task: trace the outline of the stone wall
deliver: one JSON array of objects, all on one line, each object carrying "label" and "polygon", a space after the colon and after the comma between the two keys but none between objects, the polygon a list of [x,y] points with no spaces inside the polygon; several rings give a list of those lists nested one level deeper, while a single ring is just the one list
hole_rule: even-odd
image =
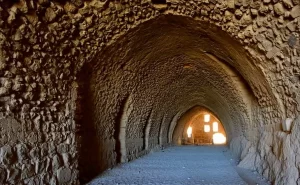
[{"label": "stone wall", "polygon": [[298,151],[298,118],[295,122],[291,133],[281,131],[281,121],[286,118],[296,118],[300,111],[299,98],[300,49],[299,44],[300,14],[300,3],[296,0],[224,0],[168,0],[166,4],[153,4],[147,0],[122,1],[105,0],[68,0],[62,1],[40,0],[24,0],[10,1],[0,0],[0,167],[0,184],[79,184],[79,177],[83,181],[88,180],[100,172],[120,162],[131,160],[154,149],[168,141],[180,116],[196,105],[205,106],[214,112],[223,123],[232,144],[232,149],[242,160],[241,165],[257,170],[276,184],[295,184],[299,176]]}]

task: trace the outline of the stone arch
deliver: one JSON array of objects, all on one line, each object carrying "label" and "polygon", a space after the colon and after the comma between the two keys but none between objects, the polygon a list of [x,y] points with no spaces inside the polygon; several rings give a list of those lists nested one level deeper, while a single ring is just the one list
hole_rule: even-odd
[{"label": "stone arch", "polygon": [[[105,52],[114,53],[108,48],[113,45],[116,53],[120,40],[133,35],[137,30],[149,27],[142,40],[156,30],[151,27],[160,29],[165,37],[160,41],[168,41],[167,23],[174,29],[178,26],[196,29],[187,29],[186,36],[193,32],[194,37],[182,37],[192,44],[199,37],[204,37],[202,49],[186,52],[176,59],[161,56],[160,60],[165,59],[166,63],[159,63],[166,68],[170,65],[167,59],[180,63],[186,71],[197,71],[204,76],[210,71],[201,71],[200,60],[214,62],[211,55],[235,68],[249,85],[257,101],[252,102],[250,118],[239,111],[243,106],[238,96],[223,96],[222,102],[242,106],[231,109],[227,116],[232,117],[234,124],[245,122],[237,131],[247,131],[244,135],[254,135],[260,140],[258,145],[254,138],[249,137],[256,153],[263,157],[257,169],[271,180],[284,184],[290,183],[279,178],[287,176],[282,167],[285,162],[279,160],[278,165],[268,163],[264,158],[266,152],[274,159],[280,158],[279,151],[274,154],[268,152],[268,148],[277,147],[275,142],[269,142],[264,135],[282,134],[280,124],[282,119],[296,117],[299,113],[299,33],[299,4],[295,1],[288,2],[238,1],[198,1],[170,0],[162,6],[153,5],[150,1],[74,1],[7,1],[0,2],[1,23],[0,32],[0,48],[1,96],[1,117],[9,117],[21,122],[24,134],[31,135],[30,139],[24,138],[24,143],[36,151],[50,148],[48,152],[44,152],[34,157],[46,160],[57,161],[68,153],[75,162],[68,166],[60,166],[50,171],[42,171],[36,174],[33,180],[40,181],[44,175],[52,182],[75,184],[79,172],[77,167],[78,159],[76,145],[79,141],[75,139],[78,135],[76,131],[80,125],[74,122],[76,110],[81,105],[75,105],[76,93],[73,93],[76,77],[84,65],[90,65],[95,76],[88,91],[97,100],[106,95],[113,101],[104,101],[91,102],[90,111],[95,115],[88,119],[95,121],[95,138],[98,130],[103,131],[103,140],[93,140],[95,145],[112,146],[104,149],[102,158],[106,167],[115,165],[115,146],[113,125],[120,105],[126,94],[119,89],[126,89],[127,94],[136,88],[135,86],[127,87],[128,83],[114,84],[106,82],[131,76],[128,80],[133,80],[140,83],[150,78],[140,79],[138,75],[119,74],[118,69],[139,74],[128,66],[130,60],[117,66],[98,59],[110,57],[104,56]],[[145,92],[152,95],[140,101],[134,101],[134,105],[150,107],[145,101],[155,105],[156,109],[178,108],[181,113],[190,107],[198,104],[211,105],[213,111],[220,105],[222,94],[208,103],[204,99],[211,93],[200,88],[196,90],[189,86],[201,86],[200,82],[196,84],[196,77],[177,78],[177,89],[174,84],[170,90],[183,89],[175,95]],[[139,139],[143,126],[138,127],[138,119],[130,118],[130,133],[134,133],[131,139]],[[32,122],[42,119],[46,126],[42,129],[30,130]],[[63,172],[65,168],[73,173],[65,179],[59,178],[55,174]],[[142,146],[137,149],[130,148],[132,158],[139,156]],[[225,80],[212,83],[204,82],[210,87],[222,85]],[[170,96],[176,101],[172,104],[165,103],[162,107],[156,104],[168,101]],[[158,91],[168,82],[154,86],[153,91]],[[179,99],[185,94],[193,95],[186,101]],[[235,95],[229,84],[221,86]],[[281,169],[280,175],[276,176],[272,173],[276,168]],[[138,62],[150,57],[149,53],[140,57]],[[221,52],[204,50],[203,48],[213,48]],[[22,183],[22,179],[16,177],[13,182]],[[136,42],[137,49],[146,44]],[[159,120],[153,118],[153,125],[159,124]],[[170,111],[167,115],[171,117],[177,113]],[[117,74],[116,79],[111,78],[110,73]],[[154,110],[154,116],[158,118],[159,111]],[[273,140],[283,142],[284,138],[277,138]],[[124,51],[118,59],[127,56]],[[135,94],[133,100],[143,97]],[[18,169],[17,164],[12,164],[11,168]],[[110,96],[103,91],[110,89]],[[230,124],[228,132],[234,130]],[[169,48],[171,42],[162,48]],[[133,114],[141,113],[134,109]],[[162,21],[162,24],[152,24],[156,22]],[[172,66],[178,70],[181,66]],[[191,84],[185,88],[182,84]],[[159,95],[156,102],[152,100]],[[162,38],[158,34],[157,41]],[[264,119],[256,119],[257,115]],[[265,130],[261,134],[258,130]],[[218,78],[225,77],[219,74]],[[100,91],[94,91],[93,87]],[[253,125],[254,129],[248,129]],[[128,137],[127,142],[131,141]]]},{"label": "stone arch", "polygon": [[168,143],[172,143],[173,136],[172,135],[174,131],[173,132],[173,128],[174,130],[173,125],[176,125],[179,115],[180,116],[179,114],[181,113],[177,112],[173,117],[171,120],[170,125],[169,123],[168,134]]},{"label": "stone arch", "polygon": [[159,128],[161,129],[159,129],[158,144],[161,148],[162,147],[164,142],[163,141],[163,132],[164,134],[163,129],[163,125],[165,122],[165,114],[162,118],[161,123]]},{"label": "stone arch", "polygon": [[[170,102],[169,98],[173,96],[175,105],[177,110],[178,105],[183,104],[185,108],[199,104],[210,106],[212,110],[216,109],[220,109],[215,111],[232,118],[233,122],[227,122],[228,133],[232,133],[231,138],[242,136],[245,130],[244,126],[251,116],[251,106],[246,105],[247,100],[242,97],[239,93],[244,91],[240,87],[244,85],[246,90],[250,90],[249,96],[250,98],[249,102],[255,101],[254,97],[257,93],[253,86],[264,86],[263,90],[273,103],[277,100],[269,93],[270,88],[259,69],[253,65],[247,55],[245,50],[241,48],[239,43],[233,40],[224,32],[219,35],[213,32],[218,28],[212,25],[186,17],[170,15],[162,15],[134,28],[124,36],[120,37],[118,42],[109,45],[94,58],[93,64],[97,70],[94,75],[95,81],[95,89],[101,88],[97,91],[102,93],[103,89],[100,85],[103,79],[109,88],[113,88],[112,92],[118,92],[122,89],[123,93],[134,92],[133,99],[134,107],[146,106],[149,111],[150,105],[148,102],[154,103],[153,118],[149,135],[152,140],[150,146],[148,143],[148,149],[156,149],[161,142],[161,135],[168,135],[167,131],[168,125],[162,124],[161,117],[164,110],[169,110]],[[136,109],[128,120],[129,123],[126,129],[126,142],[128,160],[131,160],[141,155],[144,147],[139,145],[136,140],[147,140],[143,136],[144,124],[139,121],[144,119],[141,111]],[[161,89],[162,85],[151,79],[151,75],[154,76],[161,73],[160,70],[170,70],[167,65],[174,65],[171,63],[178,63],[174,68],[182,67],[187,77],[180,80],[174,79],[176,83],[170,85],[170,89],[174,89],[182,88],[191,81],[199,89],[193,89],[191,86],[181,92],[174,95],[172,90],[168,92]],[[155,56],[158,56],[164,52],[170,52],[170,58],[163,56],[157,59],[159,63],[158,68],[153,61]],[[176,52],[171,53],[172,48],[176,51],[175,47],[181,48],[182,56],[176,56]],[[132,84],[133,81],[141,79],[145,82],[141,86]],[[180,99],[184,94],[191,94],[192,100]],[[104,72],[108,79],[117,80],[110,82],[99,75]],[[151,32],[148,28],[159,28],[162,32]],[[171,40],[181,39],[179,37],[185,38],[180,40],[182,43],[178,44]],[[229,96],[222,89],[228,89],[233,94]],[[152,71],[149,76],[145,77],[140,76],[147,73],[147,70]],[[257,74],[256,81],[249,75],[251,73]],[[139,49],[145,46],[145,53],[139,53]],[[212,93],[206,87],[217,87]],[[221,111],[220,105],[225,106],[227,112]],[[95,93],[96,101],[101,101],[100,96]],[[144,101],[146,91],[150,96]],[[246,65],[242,66],[237,61],[243,61]],[[188,75],[190,72],[195,73],[195,77]],[[120,99],[110,94],[111,99]],[[140,43],[139,40],[145,40],[147,43]],[[155,51],[150,47],[162,49]],[[249,71],[245,70],[245,66],[249,66]],[[202,82],[197,82],[197,78],[201,78]],[[160,33],[168,32],[168,36]],[[151,83],[155,83],[154,87],[150,87]],[[114,62],[121,61],[120,65]],[[215,51],[209,48],[217,48]],[[159,75],[155,79],[161,79]],[[174,113],[171,113],[166,120]],[[142,93],[138,91],[144,89]],[[179,111],[184,111],[181,107]],[[166,84],[171,82],[165,81]],[[234,104],[238,106],[231,106]]]},{"label": "stone arch", "polygon": [[149,147],[149,134],[151,126],[151,123],[152,119],[151,121],[153,114],[153,109],[151,109],[149,115],[147,119],[146,119],[147,121],[145,125],[144,132],[144,150],[146,150],[147,151]]},{"label": "stone arch", "polygon": [[[189,109],[181,115],[179,119],[178,119],[173,132],[172,141],[175,144],[181,144],[182,135],[183,131],[187,129],[187,123],[191,122],[200,112],[209,112],[215,115],[212,111],[204,107],[197,105]],[[217,115],[215,116],[219,119]]]},{"label": "stone arch", "polygon": [[213,116],[217,118],[220,122],[220,123],[224,128],[227,137],[227,133],[226,129],[223,124],[220,120],[217,115],[216,115],[208,109],[204,107],[202,107],[198,105],[199,106],[195,106],[186,111],[180,118],[174,129],[173,136],[173,141],[171,141],[175,144],[181,145],[182,144],[181,142],[184,134],[187,134],[183,132],[186,131],[189,125],[188,123],[192,122],[195,118],[196,117],[200,115],[198,114],[205,112],[209,113]]},{"label": "stone arch", "polygon": [[126,141],[126,131],[128,120],[129,117],[133,109],[132,104],[132,97],[129,95],[123,102],[121,106],[119,117],[120,118],[118,126],[117,124],[115,130],[116,142],[119,144],[116,144],[116,151],[119,155],[117,157],[117,161],[118,163],[122,163],[127,162],[127,158]]}]

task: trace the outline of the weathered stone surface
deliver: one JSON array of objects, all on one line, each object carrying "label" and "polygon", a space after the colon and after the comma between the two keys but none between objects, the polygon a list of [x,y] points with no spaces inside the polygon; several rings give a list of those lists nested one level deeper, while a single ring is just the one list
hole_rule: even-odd
[{"label": "weathered stone surface", "polygon": [[71,169],[67,168],[61,168],[57,170],[57,175],[58,183],[61,184],[68,183],[71,179],[71,174],[72,176],[71,171]]},{"label": "weathered stone surface", "polygon": [[19,180],[21,176],[21,170],[17,168],[10,168],[7,170],[8,176],[7,182],[11,184],[15,184],[18,183]]},{"label": "weathered stone surface", "polygon": [[0,96],[7,95],[9,92],[7,88],[3,87],[1,87],[0,90]]},{"label": "weathered stone surface", "polygon": [[52,169],[53,171],[57,171],[62,165],[62,163],[61,158],[57,155],[55,155],[52,160]]},{"label": "weathered stone surface", "polygon": [[294,47],[296,45],[297,41],[298,40],[294,34],[291,34],[288,40],[288,45],[292,47]]},{"label": "weathered stone surface", "polygon": [[277,15],[284,15],[285,11],[283,6],[282,3],[278,3],[274,5],[274,10]]},{"label": "weathered stone surface", "polygon": [[70,157],[68,153],[63,153],[62,156],[64,163],[64,164],[66,167],[70,167],[71,161]]},{"label": "weathered stone surface", "polygon": [[7,173],[5,169],[6,168],[0,167],[0,182],[1,184],[5,184],[7,177]]},{"label": "weathered stone surface", "polygon": [[64,6],[65,11],[68,12],[72,13],[76,13],[78,9],[74,4],[70,2],[66,2],[66,4]]},{"label": "weathered stone surface", "polygon": [[233,9],[235,8],[235,0],[227,0],[227,4],[228,8]]},{"label": "weathered stone surface", "polygon": [[296,31],[296,24],[294,22],[290,22],[287,24],[287,28],[292,32]]},{"label": "weathered stone surface", "polygon": [[292,0],[283,0],[283,3],[285,6],[286,7],[289,9],[293,7],[293,3]]},{"label": "weathered stone surface", "polygon": [[35,171],[34,165],[30,164],[26,164],[28,165],[25,165],[25,169],[22,170],[21,178],[24,179],[28,179],[35,175],[36,174]]},{"label": "weathered stone surface", "polygon": [[12,165],[15,161],[16,163],[16,157],[14,152],[11,146],[6,145],[2,147],[1,146],[0,153],[0,162],[5,165],[7,166]]},{"label": "weathered stone surface", "polygon": [[[122,159],[133,159],[172,140],[172,133],[179,117],[192,107],[199,104],[208,107],[218,115],[226,128],[232,148],[239,157],[249,159],[244,161],[247,166],[256,170],[277,184],[293,184],[298,177],[297,170],[299,166],[286,167],[293,163],[292,158],[296,159],[300,152],[291,152],[291,156],[285,155],[289,161],[282,158],[283,152],[288,150],[286,136],[280,132],[281,120],[286,117],[293,118],[300,113],[298,76],[299,72],[299,19],[300,13],[298,0],[280,0],[249,1],[245,0],[209,1],[189,1],[177,0],[158,6],[148,1],[90,1],[76,0],[58,1],[41,0],[37,1],[0,1],[0,131],[1,165],[9,166],[10,174],[8,184],[21,182],[35,184],[46,182],[56,183],[68,180],[67,184],[78,184],[78,169],[82,172],[88,171],[87,165],[93,171],[97,173],[115,165]],[[250,142],[253,148],[249,154],[249,148],[244,139]],[[125,109],[127,100],[132,98],[130,105]],[[74,172],[69,179],[68,170]],[[34,165],[34,175],[29,164]],[[62,174],[59,181],[58,171]]]},{"label": "weathered stone surface", "polygon": [[300,5],[296,5],[298,6],[294,6],[291,11],[291,16],[294,18],[296,18],[300,16]]},{"label": "weathered stone surface", "polygon": [[28,159],[28,151],[29,153],[28,147],[24,144],[18,144],[17,143],[16,148],[18,159],[20,161]]},{"label": "weathered stone surface", "polygon": [[254,148],[250,148],[248,151],[247,155],[243,158],[243,159],[238,165],[238,167],[240,167],[248,169],[255,170],[256,168],[255,163],[256,159],[256,155],[257,155]]}]

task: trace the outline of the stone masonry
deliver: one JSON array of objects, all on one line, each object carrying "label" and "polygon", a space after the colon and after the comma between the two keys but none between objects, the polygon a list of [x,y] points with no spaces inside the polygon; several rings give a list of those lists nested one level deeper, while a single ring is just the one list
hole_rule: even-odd
[{"label": "stone masonry", "polygon": [[[241,161],[239,166],[257,171],[275,184],[299,185],[300,155],[300,92],[299,88],[300,76],[300,4],[299,0],[170,0],[162,1],[134,0],[0,0],[0,184],[77,184],[88,181],[106,169],[112,167],[121,162],[126,162],[172,143],[172,138],[183,132],[180,125],[198,112],[197,107],[204,107],[212,111],[223,123],[231,150]],[[291,130],[283,132],[282,123],[288,119],[292,120]]]}]

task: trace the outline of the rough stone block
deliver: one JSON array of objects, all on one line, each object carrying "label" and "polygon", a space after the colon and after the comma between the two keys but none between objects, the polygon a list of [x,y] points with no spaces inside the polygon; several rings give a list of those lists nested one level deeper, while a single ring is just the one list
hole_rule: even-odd
[{"label": "rough stone block", "polygon": [[63,167],[57,170],[57,177],[59,184],[63,184],[66,183],[70,181],[72,176],[71,170],[72,169]]},{"label": "rough stone block", "polygon": [[13,164],[13,163],[17,161],[17,159],[16,155],[13,150],[11,146],[6,145],[4,146],[0,149],[0,162],[3,164],[8,166]]},{"label": "rough stone block", "polygon": [[290,14],[292,18],[296,18],[300,16],[300,5],[296,5],[298,6],[294,6],[292,9]]},{"label": "rough stone block", "polygon": [[0,184],[5,184],[5,182],[7,178],[7,173],[4,167],[0,167]]}]

